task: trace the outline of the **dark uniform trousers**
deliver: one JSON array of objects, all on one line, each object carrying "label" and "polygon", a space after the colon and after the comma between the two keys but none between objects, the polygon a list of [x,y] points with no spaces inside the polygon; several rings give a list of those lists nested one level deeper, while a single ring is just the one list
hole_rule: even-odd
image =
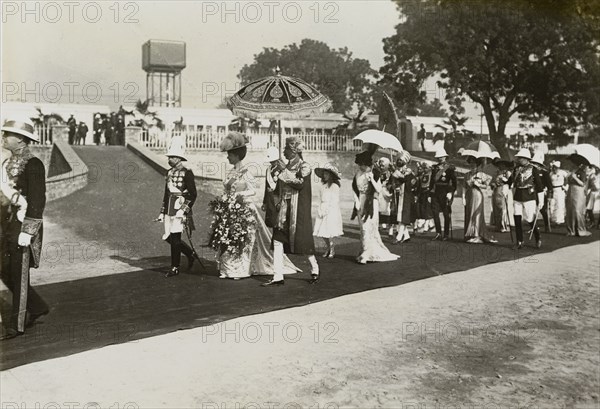
[{"label": "dark uniform trousers", "polygon": [[[3,282],[11,291],[13,300],[10,321],[10,328],[24,333],[26,322],[26,313],[35,314],[42,314],[48,312],[48,306],[35,290],[30,286],[30,267],[38,268],[41,254],[43,225],[42,217],[45,204],[45,171],[43,163],[29,152],[28,148],[24,148],[20,153],[14,153],[5,163],[9,180],[15,183],[15,194],[20,194],[26,199],[27,205],[24,222],[20,221],[17,215],[18,207],[8,198],[2,195],[2,202],[0,212],[0,224],[1,278]],[[20,233],[26,233],[32,236],[31,245],[24,247],[18,246],[18,240]]]},{"label": "dark uniform trousers", "polygon": [[443,232],[445,237],[449,236],[450,228],[451,200],[448,200],[447,195],[451,194],[453,198],[457,186],[455,170],[454,166],[445,163],[434,166],[430,180],[431,206],[437,235],[442,233],[439,213],[442,212],[444,217],[444,230]]},{"label": "dark uniform trousers", "polygon": [[[3,223],[1,244],[2,248],[2,268],[1,277],[2,281],[12,293],[12,309],[9,322],[10,327],[22,333],[25,328],[25,310],[31,314],[41,314],[47,312],[49,308],[45,302],[30,284],[30,274],[29,265],[31,256],[29,247],[22,247],[18,245],[18,236],[21,230],[21,223],[17,221],[7,223]],[[9,231],[5,233],[4,227],[8,227]]]},{"label": "dark uniform trousers", "polygon": [[439,213],[442,212],[444,219],[444,236],[448,236],[450,228],[450,205],[445,193],[433,193],[431,199],[431,205],[435,227],[437,233],[441,233],[441,222],[440,218]]}]

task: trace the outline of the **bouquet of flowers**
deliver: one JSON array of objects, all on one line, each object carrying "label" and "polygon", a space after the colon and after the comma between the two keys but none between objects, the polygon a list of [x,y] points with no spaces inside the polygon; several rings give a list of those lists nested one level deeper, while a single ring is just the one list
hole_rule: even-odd
[{"label": "bouquet of flowers", "polygon": [[209,238],[209,246],[220,254],[227,252],[233,256],[237,256],[241,255],[245,247],[250,241],[250,231],[255,226],[256,222],[255,216],[249,204],[245,202],[241,196],[237,195],[232,190],[221,197],[210,202],[209,207],[214,216],[211,226],[211,232]]}]

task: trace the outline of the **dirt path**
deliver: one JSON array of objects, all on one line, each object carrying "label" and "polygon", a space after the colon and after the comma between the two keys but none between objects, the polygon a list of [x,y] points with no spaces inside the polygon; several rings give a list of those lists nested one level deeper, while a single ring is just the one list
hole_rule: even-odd
[{"label": "dirt path", "polygon": [[76,402],[81,406],[95,401],[102,407],[131,407],[276,408],[289,407],[499,408],[598,407],[600,332],[599,271],[599,244],[595,242],[540,255],[537,263],[504,262],[403,285],[346,296],[306,306],[232,320],[215,326],[178,332],[15,368],[1,373],[2,408],[12,403],[29,407]]}]

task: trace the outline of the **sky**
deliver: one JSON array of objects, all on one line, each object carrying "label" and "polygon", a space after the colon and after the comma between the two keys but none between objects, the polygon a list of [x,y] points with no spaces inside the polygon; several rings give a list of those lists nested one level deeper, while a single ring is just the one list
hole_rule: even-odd
[{"label": "sky", "polygon": [[32,102],[93,103],[107,105],[114,109],[121,105],[133,105],[137,99],[146,100],[146,78],[141,66],[141,45],[150,39],[185,41],[188,65],[182,72],[182,106],[188,108],[214,108],[226,96],[231,95],[239,87],[237,75],[244,64],[252,64],[253,56],[266,47],[279,48],[309,38],[325,42],[332,48],[348,47],[355,57],[369,60],[373,68],[379,69],[384,59],[382,39],[392,35],[400,14],[391,0],[299,1],[144,1],[36,2],[2,1],[2,101],[26,100]]}]

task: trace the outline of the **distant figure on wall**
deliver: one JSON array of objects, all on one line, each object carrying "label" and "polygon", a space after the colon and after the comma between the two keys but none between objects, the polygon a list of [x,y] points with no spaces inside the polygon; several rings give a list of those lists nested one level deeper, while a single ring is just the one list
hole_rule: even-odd
[{"label": "distant figure on wall", "polygon": [[116,131],[117,139],[116,144],[121,145],[125,145],[125,125],[124,118],[120,113],[117,117]]},{"label": "distant figure on wall", "polygon": [[425,147],[424,143],[426,135],[426,130],[425,132],[424,124],[420,124],[420,129],[417,134],[417,137],[420,141],[421,147],[423,152],[425,151]]},{"label": "distant figure on wall", "polygon": [[104,125],[100,114],[96,114],[94,118],[93,127],[93,143],[98,146],[101,142],[102,134]]},{"label": "distant figure on wall", "polygon": [[75,137],[77,129],[77,122],[73,114],[71,114],[67,122],[68,130],[68,143],[72,146],[75,142]]},{"label": "distant figure on wall", "polygon": [[109,118],[104,122],[105,128],[105,145],[116,145],[116,122],[117,124],[116,114],[112,111]]},{"label": "distant figure on wall", "polygon": [[76,141],[76,145],[85,145],[85,140],[89,129],[85,122],[81,121],[79,124],[77,131]]}]

